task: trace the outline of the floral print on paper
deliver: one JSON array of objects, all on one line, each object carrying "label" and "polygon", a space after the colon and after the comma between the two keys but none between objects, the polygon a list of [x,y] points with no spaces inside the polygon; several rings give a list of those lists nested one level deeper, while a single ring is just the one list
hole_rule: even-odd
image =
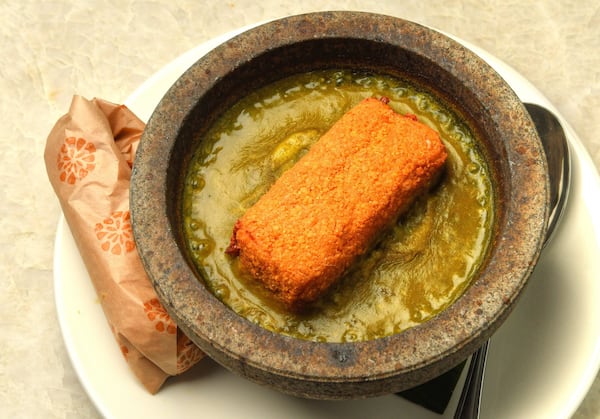
[{"label": "floral print on paper", "polygon": [[60,149],[57,159],[57,167],[59,171],[59,179],[63,182],[72,185],[86,177],[90,172],[94,170],[96,166],[95,159],[96,148],[93,143],[87,141],[83,138],[67,137],[64,141]]},{"label": "floral print on paper", "polygon": [[129,349],[123,344],[119,344],[119,347],[122,354],[125,359],[127,360],[129,352]]},{"label": "floral print on paper", "polygon": [[201,359],[203,358],[204,354],[187,336],[182,333],[179,333],[177,341],[177,372],[182,373],[184,372],[194,365]]},{"label": "floral print on paper", "polygon": [[101,247],[104,251],[109,252],[114,255],[120,255],[130,252],[135,249],[135,243],[133,239],[133,235],[129,211],[116,211],[102,221],[96,224],[95,229],[96,238],[100,241]]},{"label": "floral print on paper", "polygon": [[175,334],[177,331],[177,327],[157,298],[152,298],[152,299],[144,303],[144,310],[148,319],[152,322],[154,322],[155,329],[159,332],[165,332],[165,331],[169,334]]}]

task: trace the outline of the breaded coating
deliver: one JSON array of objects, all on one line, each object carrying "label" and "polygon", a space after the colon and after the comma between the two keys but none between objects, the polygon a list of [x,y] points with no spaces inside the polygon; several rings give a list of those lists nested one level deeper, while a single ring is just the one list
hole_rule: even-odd
[{"label": "breaded coating", "polygon": [[392,110],[385,102],[374,98],[364,100],[350,110],[326,132],[294,166],[285,172],[272,186],[235,224],[228,253],[239,256],[242,268],[272,291],[276,297],[291,309],[298,309],[315,300],[336,282],[359,256],[367,252],[382,231],[390,226],[415,198],[429,187],[441,171],[447,156],[445,148],[437,132],[411,117],[401,115]]}]

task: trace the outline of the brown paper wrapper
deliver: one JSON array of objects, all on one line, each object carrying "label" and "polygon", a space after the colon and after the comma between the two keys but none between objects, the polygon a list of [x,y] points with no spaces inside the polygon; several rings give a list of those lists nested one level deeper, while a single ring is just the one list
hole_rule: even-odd
[{"label": "brown paper wrapper", "polygon": [[130,368],[150,393],[156,393],[168,377],[184,372],[205,356],[177,327],[160,303],[144,270],[133,239],[129,208],[129,189],[131,170],[136,149],[145,126],[127,107],[96,99],[90,101],[75,95],[68,113],[58,120],[48,137],[45,152],[45,163],[50,181],[58,197],[65,217],[97,293],[109,325]]}]

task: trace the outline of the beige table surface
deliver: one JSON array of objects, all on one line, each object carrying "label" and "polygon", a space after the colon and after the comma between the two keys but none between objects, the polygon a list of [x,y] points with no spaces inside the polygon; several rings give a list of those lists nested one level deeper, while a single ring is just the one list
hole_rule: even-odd
[{"label": "beige table surface", "polygon": [[[307,11],[341,9],[365,10],[399,16],[441,29],[483,48],[512,66],[539,88],[554,104],[579,135],[598,167],[600,159],[600,2],[596,0],[526,0],[404,1],[288,0],[156,1],[5,1],[0,1],[0,199],[0,385],[0,417],[45,418],[93,418],[99,416],[81,386],[70,362],[59,330],[53,292],[53,242],[60,208],[46,177],[42,156],[47,134],[58,117],[66,112],[73,93],[121,102],[144,80],[181,53],[219,34],[259,21]],[[600,379],[598,379],[574,417],[579,418],[600,418]]]}]

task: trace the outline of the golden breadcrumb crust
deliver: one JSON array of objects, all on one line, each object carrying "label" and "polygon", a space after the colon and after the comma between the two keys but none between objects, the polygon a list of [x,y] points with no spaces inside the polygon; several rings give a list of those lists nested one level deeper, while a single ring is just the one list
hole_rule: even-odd
[{"label": "golden breadcrumb crust", "polygon": [[437,132],[412,117],[398,114],[383,101],[369,97],[350,110],[326,132],[296,164],[282,175],[272,186],[236,223],[228,252],[238,254],[242,268],[263,284],[290,308],[300,308],[322,295],[335,281],[339,279],[356,258],[367,251],[381,231],[390,225],[411,204],[415,197],[427,189],[443,168],[447,154]]}]

